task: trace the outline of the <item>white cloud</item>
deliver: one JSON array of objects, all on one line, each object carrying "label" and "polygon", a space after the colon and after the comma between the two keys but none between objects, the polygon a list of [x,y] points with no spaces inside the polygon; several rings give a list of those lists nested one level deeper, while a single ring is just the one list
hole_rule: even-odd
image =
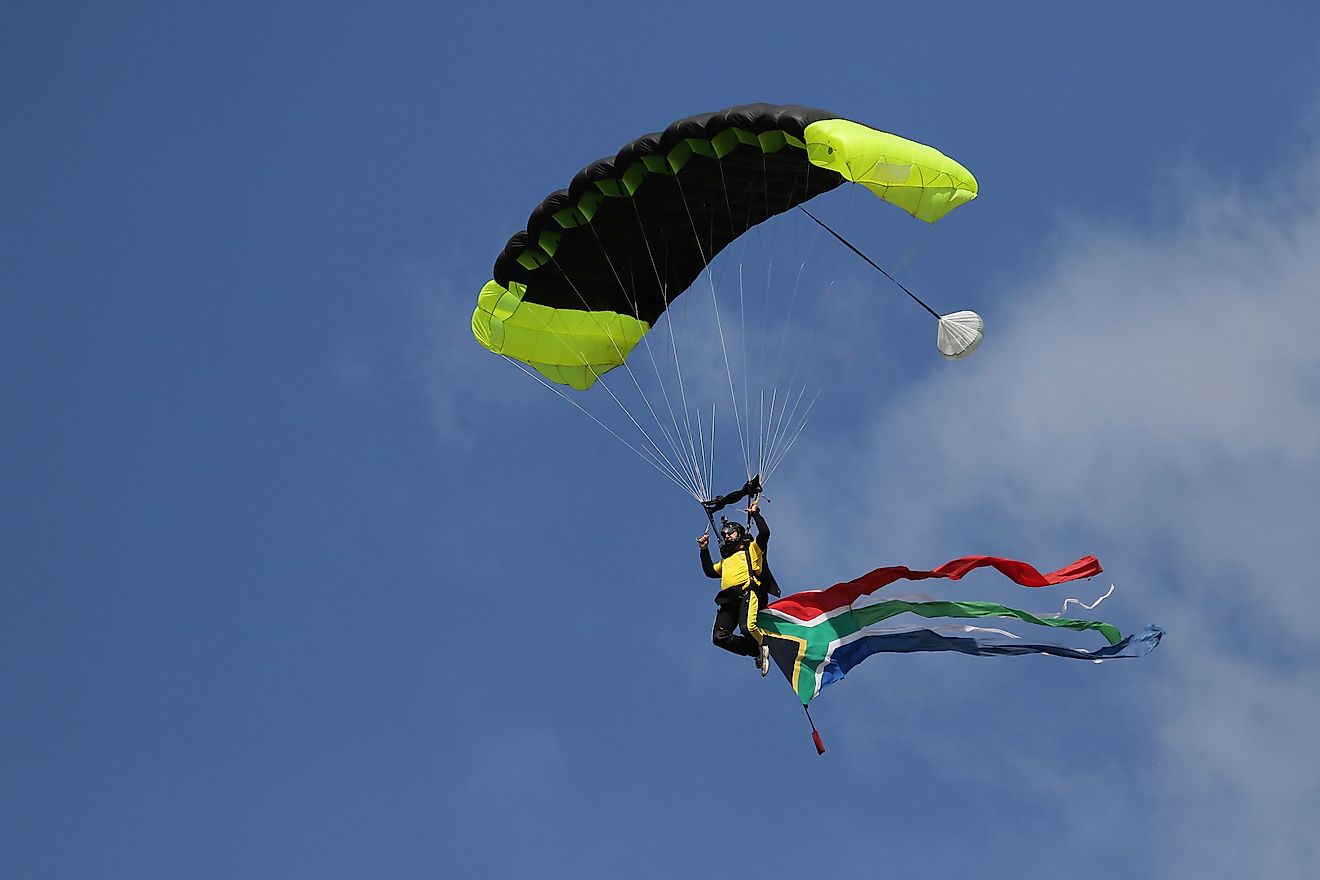
[{"label": "white cloud", "polygon": [[[921,565],[965,552],[1011,550],[1044,565],[1061,564],[1097,546],[1130,611],[1168,626],[1157,678],[1124,676],[1134,724],[1151,725],[1161,752],[1152,783],[1161,790],[1159,854],[1164,876],[1306,876],[1320,859],[1313,828],[1320,787],[1310,736],[1320,725],[1320,642],[1305,612],[1315,588],[1312,547],[1320,530],[1320,268],[1320,176],[1308,174],[1287,193],[1225,192],[1217,179],[1168,194],[1182,206],[1163,230],[1103,229],[1073,223],[1042,248],[1051,258],[1012,295],[1013,306],[989,310],[986,344],[970,361],[946,366],[894,399],[871,429],[855,441],[816,442],[811,457],[832,462],[818,474],[818,501],[852,498],[855,544],[835,549],[859,571],[891,559],[876,559],[875,535],[902,561]],[[936,752],[953,746],[912,730],[910,747]],[[1033,754],[1033,760],[1066,764],[1062,750]],[[975,687],[950,680],[951,695],[970,696]],[[820,508],[801,490],[791,507]],[[1150,834],[1136,825],[1113,834]]]},{"label": "white cloud", "polygon": [[469,260],[458,260],[445,267],[418,264],[405,271],[404,291],[413,304],[415,323],[410,332],[409,360],[421,387],[426,408],[437,436],[445,444],[471,453],[483,430],[545,392],[538,392],[532,382],[519,375],[516,368],[482,349],[472,336],[469,317],[476,302],[479,283],[464,287],[454,278],[482,278],[480,271],[472,268]]}]

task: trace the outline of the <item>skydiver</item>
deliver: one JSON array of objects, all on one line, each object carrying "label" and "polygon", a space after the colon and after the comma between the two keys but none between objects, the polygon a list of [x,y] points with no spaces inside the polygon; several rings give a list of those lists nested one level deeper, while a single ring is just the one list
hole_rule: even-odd
[{"label": "skydiver", "polygon": [[[765,562],[770,530],[759,510],[759,499],[754,498],[746,509],[756,526],[756,538],[752,539],[743,524],[722,518],[720,530],[720,561],[713,563],[709,548],[709,529],[697,538],[703,571],[709,578],[720,579],[720,589],[714,598],[718,608],[714,623],[712,638],[713,644],[732,653],[753,657],[762,677],[769,671],[769,649],[756,622],[759,609],[767,603],[766,595],[773,582]],[[742,635],[735,635],[735,629],[741,629]]]}]

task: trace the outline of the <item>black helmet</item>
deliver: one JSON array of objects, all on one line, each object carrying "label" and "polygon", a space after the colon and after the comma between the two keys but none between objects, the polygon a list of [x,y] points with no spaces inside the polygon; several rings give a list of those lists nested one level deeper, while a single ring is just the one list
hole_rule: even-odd
[{"label": "black helmet", "polygon": [[746,529],[741,523],[729,520],[725,517],[721,517],[721,524],[720,528],[721,544],[722,548],[734,548],[741,544],[745,538],[747,533]]}]

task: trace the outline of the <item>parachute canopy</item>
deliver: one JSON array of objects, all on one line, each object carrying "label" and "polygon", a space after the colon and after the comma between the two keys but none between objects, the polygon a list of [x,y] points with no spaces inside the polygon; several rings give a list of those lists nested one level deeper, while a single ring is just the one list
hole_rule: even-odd
[{"label": "parachute canopy", "polygon": [[525,230],[514,234],[495,262],[492,279],[483,286],[472,319],[473,334],[485,348],[529,364],[551,381],[583,390],[623,361],[674,300],[685,291],[723,248],[755,225],[850,181],[931,224],[978,194],[976,180],[966,168],[935,149],[817,109],[794,105],[749,104],[689,117],[628,144],[614,156],[600,159],[581,170],[566,189],[552,193],[531,213]]}]

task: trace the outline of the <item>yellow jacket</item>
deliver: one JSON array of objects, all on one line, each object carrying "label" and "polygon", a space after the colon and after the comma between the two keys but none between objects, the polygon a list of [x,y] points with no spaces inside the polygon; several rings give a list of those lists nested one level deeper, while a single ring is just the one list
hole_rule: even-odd
[{"label": "yellow jacket", "polygon": [[750,582],[753,586],[759,586],[764,565],[764,554],[758,542],[751,539],[745,549],[741,548],[727,557],[713,563],[713,568],[720,578],[720,590],[732,587],[745,588],[749,583],[748,561],[750,556],[751,569]]}]

